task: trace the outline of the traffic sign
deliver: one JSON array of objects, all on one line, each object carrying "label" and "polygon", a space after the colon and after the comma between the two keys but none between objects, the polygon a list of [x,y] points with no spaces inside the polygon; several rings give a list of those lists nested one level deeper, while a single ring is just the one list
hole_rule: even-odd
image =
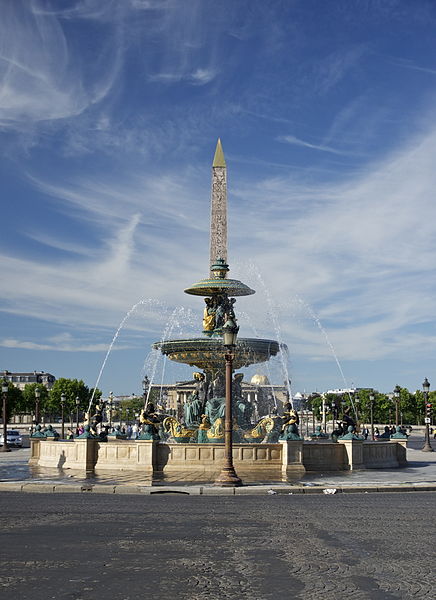
[{"label": "traffic sign", "polygon": [[425,417],[424,421],[426,425],[427,424],[430,424],[431,420],[430,417]]}]

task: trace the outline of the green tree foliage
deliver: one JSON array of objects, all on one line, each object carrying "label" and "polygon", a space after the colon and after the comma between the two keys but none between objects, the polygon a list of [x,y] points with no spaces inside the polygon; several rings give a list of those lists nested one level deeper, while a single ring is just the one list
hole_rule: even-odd
[{"label": "green tree foliage", "polygon": [[135,421],[135,415],[140,413],[144,406],[144,400],[142,396],[136,396],[124,400],[120,402],[119,409],[114,416],[120,420],[125,422],[130,421]]},{"label": "green tree foliage", "polygon": [[[82,380],[62,378],[59,378],[54,384],[50,391],[47,403],[47,411],[53,414],[60,414],[61,410],[61,396],[63,392],[66,398],[64,408],[65,414],[76,411],[76,397],[79,401],[79,411],[87,411],[89,402],[92,396],[93,390],[88,388]],[[96,400],[101,397],[101,391],[97,389],[93,399]]]},{"label": "green tree foliage", "polygon": [[19,408],[22,404],[22,391],[18,388],[14,386],[11,382],[7,382],[8,387],[7,398],[7,416],[8,422],[12,414],[16,414],[19,412]]},{"label": "green tree foliage", "polygon": [[36,414],[36,402],[35,391],[39,390],[40,394],[39,403],[39,408],[40,414],[46,410],[49,392],[43,384],[37,383],[26,384],[26,385],[22,393],[22,399],[17,412],[23,414]]}]

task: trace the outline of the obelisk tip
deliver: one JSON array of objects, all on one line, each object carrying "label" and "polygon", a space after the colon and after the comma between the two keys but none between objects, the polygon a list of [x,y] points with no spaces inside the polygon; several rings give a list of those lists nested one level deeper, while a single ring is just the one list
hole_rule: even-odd
[{"label": "obelisk tip", "polygon": [[220,138],[218,138],[218,141],[216,147],[213,163],[212,167],[226,167],[226,164],[222,147]]}]

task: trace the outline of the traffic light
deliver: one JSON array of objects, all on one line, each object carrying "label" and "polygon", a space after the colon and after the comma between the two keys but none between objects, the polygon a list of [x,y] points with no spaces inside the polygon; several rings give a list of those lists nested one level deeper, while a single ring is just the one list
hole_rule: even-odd
[{"label": "traffic light", "polygon": [[429,417],[431,416],[432,410],[432,404],[430,403],[426,403],[426,416]]}]

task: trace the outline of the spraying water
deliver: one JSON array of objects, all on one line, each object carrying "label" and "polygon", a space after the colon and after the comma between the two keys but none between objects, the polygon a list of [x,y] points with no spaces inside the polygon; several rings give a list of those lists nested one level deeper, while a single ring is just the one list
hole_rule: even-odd
[{"label": "spraying water", "polygon": [[[350,388],[344,374],[343,370],[337,355],[333,346],[325,329],[321,323],[320,319],[311,306],[306,303],[302,298],[297,295],[296,297],[298,301],[307,311],[322,334],[334,358],[343,381],[345,389]],[[347,393],[357,421],[358,417],[355,405],[352,397],[349,391]]]},{"label": "spraying water", "polygon": [[90,412],[94,397],[100,381],[103,372],[107,361],[112,349],[114,344],[118,337],[121,330],[126,322],[139,306],[143,305],[152,304],[156,304],[157,301],[150,299],[143,299],[133,305],[126,314],[120,323],[112,340],[109,346],[104,359],[97,378],[91,397],[88,407],[88,413]]},{"label": "spraying water", "polygon": [[287,390],[289,399],[292,405],[292,397],[291,380],[288,373],[287,356],[289,355],[282,350],[287,347],[283,341],[280,327],[277,316],[277,311],[271,295],[257,267],[254,264],[250,265],[250,269],[259,282],[267,300],[270,315],[271,315],[273,325],[276,337],[281,349],[281,352],[279,353],[284,380]]}]

